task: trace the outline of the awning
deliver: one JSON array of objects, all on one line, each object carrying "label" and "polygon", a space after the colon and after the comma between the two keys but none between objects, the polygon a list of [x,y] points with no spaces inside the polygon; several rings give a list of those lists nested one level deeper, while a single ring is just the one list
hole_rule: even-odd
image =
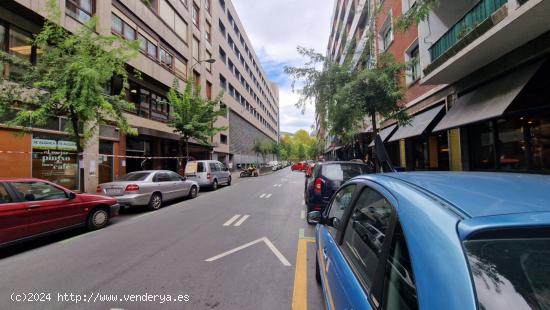
[{"label": "awning", "polygon": [[413,116],[409,124],[399,127],[389,140],[389,142],[412,137],[422,135],[429,126],[443,109],[444,107],[443,105],[439,106]]},{"label": "awning", "polygon": [[496,117],[501,116],[542,64],[542,62],[538,62],[515,71],[514,72],[487,84],[471,92],[459,97],[452,107],[434,129],[433,131],[440,131]]},{"label": "awning", "polygon": [[[390,126],[385,128],[379,131],[379,134],[382,141],[385,142],[388,138],[393,132],[397,126],[398,125],[392,125]],[[374,147],[374,140],[375,142],[374,138],[373,141],[367,146],[370,147]]]}]

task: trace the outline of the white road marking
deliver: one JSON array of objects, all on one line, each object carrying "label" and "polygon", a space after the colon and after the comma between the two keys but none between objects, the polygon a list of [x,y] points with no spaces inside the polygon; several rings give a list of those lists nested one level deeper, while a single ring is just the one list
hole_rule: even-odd
[{"label": "white road marking", "polygon": [[204,261],[211,262],[217,260],[226,256],[234,253],[251,246],[258,243],[263,242],[265,243],[284,266],[292,266],[289,262],[285,257],[273,244],[268,238],[264,236],[264,237],[258,239],[245,244],[217,255],[207,259]]},{"label": "white road marking", "polygon": [[273,195],[271,194],[267,194],[269,195],[265,196],[266,199],[271,197]]},{"label": "white road marking", "polygon": [[305,210],[302,210],[301,213],[301,219],[305,219]]},{"label": "white road marking", "polygon": [[239,221],[234,224],[234,226],[239,226],[250,216],[248,215],[244,215]]},{"label": "white road marking", "polygon": [[264,193],[260,195],[259,198],[262,198],[266,196],[266,194]]},{"label": "white road marking", "polygon": [[230,225],[236,220],[240,217],[240,214],[238,214],[236,215],[231,218],[226,222],[222,225],[224,226],[228,226]]}]

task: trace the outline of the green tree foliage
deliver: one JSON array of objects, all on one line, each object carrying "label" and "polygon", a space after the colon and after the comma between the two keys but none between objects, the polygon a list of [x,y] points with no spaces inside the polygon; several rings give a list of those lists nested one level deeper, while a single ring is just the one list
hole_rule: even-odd
[{"label": "green tree foliage", "polygon": [[322,142],[324,141],[314,140],[312,144],[311,143],[307,149],[307,154],[308,158],[313,159],[314,159],[318,156],[323,154],[324,152],[324,145],[326,145]]},{"label": "green tree foliage", "polygon": [[406,12],[398,17],[395,22],[396,29],[402,31],[406,31],[410,27],[419,23],[427,19],[430,13],[433,9],[439,5],[439,0],[417,0],[411,8]]},{"label": "green tree foliage", "polygon": [[[48,0],[49,18],[40,32],[30,42],[40,53],[35,65],[0,51],[0,61],[25,69],[21,77],[15,75],[1,81],[0,102],[0,114],[15,115],[7,122],[7,126],[17,126],[29,131],[34,126],[45,125],[51,116],[66,116],[69,120],[66,130],[76,143],[78,151],[82,152],[83,146],[100,124],[115,123],[121,130],[131,134],[135,133],[134,129],[130,128],[123,114],[124,109],[134,109],[133,104],[124,100],[125,91],[128,87],[126,63],[138,54],[138,41],[130,42],[117,36],[97,34],[96,30],[97,18],[93,18],[73,33],[67,31],[59,25],[60,11],[55,0]],[[114,76],[121,78],[124,86],[119,93],[112,95],[105,91]]]},{"label": "green tree foliage", "polygon": [[331,135],[338,136],[345,140],[351,138],[361,126],[364,120],[368,115],[372,120],[378,114],[385,118],[393,118],[402,123],[407,121],[408,117],[400,104],[404,93],[402,85],[402,79],[408,64],[398,63],[391,54],[381,54],[378,63],[372,68],[364,68],[358,69],[352,68],[346,63],[342,64],[336,63],[312,50],[299,47],[298,52],[308,59],[303,67],[286,67],[285,72],[293,78],[292,89],[300,94],[300,98],[296,105],[304,109],[308,103],[313,102],[322,126],[328,129]]},{"label": "green tree foliage", "polygon": [[194,82],[193,78],[189,78],[182,93],[179,90],[179,83],[176,78],[173,85],[168,94],[168,99],[173,109],[168,125],[174,128],[174,132],[181,135],[180,143],[183,142],[185,147],[185,156],[189,157],[189,140],[193,139],[206,145],[209,144],[208,140],[218,133],[227,129],[226,127],[215,127],[214,123],[219,116],[224,116],[227,112],[225,108],[219,108],[219,104],[224,93],[220,93],[215,99],[211,100],[202,97],[200,93],[201,87]]}]

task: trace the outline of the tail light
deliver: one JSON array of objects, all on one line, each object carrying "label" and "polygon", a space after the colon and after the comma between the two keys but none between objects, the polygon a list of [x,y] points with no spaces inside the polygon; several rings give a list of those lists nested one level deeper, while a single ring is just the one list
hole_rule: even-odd
[{"label": "tail light", "polygon": [[212,176],[211,173],[207,173],[207,179],[211,179]]},{"label": "tail light", "polygon": [[321,193],[322,189],[322,179],[320,178],[316,178],[314,182],[314,192],[317,193]]},{"label": "tail light", "polygon": [[98,193],[102,192],[102,190],[101,186],[97,186],[96,191]]},{"label": "tail light", "polygon": [[125,191],[128,192],[139,191],[139,186],[136,184],[130,184],[126,186]]}]

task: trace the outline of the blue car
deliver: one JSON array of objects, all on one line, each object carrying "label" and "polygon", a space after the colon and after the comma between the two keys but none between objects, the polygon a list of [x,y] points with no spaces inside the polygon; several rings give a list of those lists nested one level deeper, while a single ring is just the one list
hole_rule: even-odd
[{"label": "blue car", "polygon": [[330,200],[334,192],[346,181],[354,177],[371,172],[371,170],[368,165],[360,163],[345,161],[332,161],[328,162],[316,163],[311,172],[306,171],[306,175],[304,193],[304,199],[308,212],[313,211],[320,211],[322,212]]},{"label": "blue car", "polygon": [[330,309],[461,309],[550,309],[550,176],[501,173],[412,172],[363,175],[349,180],[336,192],[324,213],[313,211],[308,214],[309,221],[316,222],[317,280],[322,283],[326,307]]}]

